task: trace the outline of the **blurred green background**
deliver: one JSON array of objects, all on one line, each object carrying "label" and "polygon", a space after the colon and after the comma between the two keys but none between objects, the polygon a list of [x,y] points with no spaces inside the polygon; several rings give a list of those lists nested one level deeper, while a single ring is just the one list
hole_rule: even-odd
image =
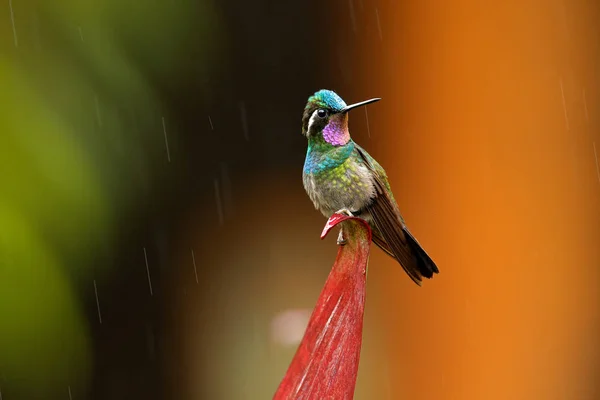
[{"label": "blurred green background", "polygon": [[[0,148],[1,195],[0,208],[0,388],[3,398],[115,398],[110,392],[93,394],[90,390],[102,369],[98,353],[104,346],[99,324],[111,321],[97,312],[96,292],[110,298],[111,286],[131,268],[118,260],[132,241],[140,240],[146,228],[137,223],[153,212],[161,215],[160,194],[169,185],[167,175],[179,175],[183,162],[167,163],[164,128],[168,130],[173,151],[177,152],[179,124],[172,122],[170,108],[176,108],[167,97],[192,78],[198,92],[205,96],[209,93],[208,76],[224,62],[217,49],[222,47],[222,28],[215,5],[208,1],[182,2],[176,5],[158,1],[132,2],[103,0],[83,2],[14,1],[4,4],[0,10],[1,23],[0,64],[0,131],[3,139]],[[106,363],[117,363],[128,356],[116,348],[105,356]],[[156,381],[143,390],[155,393]],[[150,314],[155,306],[149,303],[145,308]]]}]

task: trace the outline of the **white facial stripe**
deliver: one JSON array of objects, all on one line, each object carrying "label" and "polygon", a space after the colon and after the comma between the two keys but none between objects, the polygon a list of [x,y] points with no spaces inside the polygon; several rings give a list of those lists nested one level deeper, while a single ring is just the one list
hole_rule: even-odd
[{"label": "white facial stripe", "polygon": [[307,131],[307,135],[310,134],[312,126],[316,119],[319,118],[317,114],[317,113],[319,110],[318,109],[314,111],[310,118]]}]

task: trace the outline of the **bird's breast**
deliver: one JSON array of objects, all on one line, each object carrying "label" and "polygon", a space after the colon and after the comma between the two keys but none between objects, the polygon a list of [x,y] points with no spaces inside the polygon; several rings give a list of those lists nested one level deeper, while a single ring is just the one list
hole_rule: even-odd
[{"label": "bird's breast", "polygon": [[303,177],[303,181],[305,189],[316,208],[320,210],[326,217],[343,208],[347,208],[351,211],[356,211],[361,209],[368,204],[375,195],[375,188],[373,183],[373,179],[370,172],[364,164],[354,156],[350,156],[345,160],[337,165],[329,166],[312,171],[304,169]]}]

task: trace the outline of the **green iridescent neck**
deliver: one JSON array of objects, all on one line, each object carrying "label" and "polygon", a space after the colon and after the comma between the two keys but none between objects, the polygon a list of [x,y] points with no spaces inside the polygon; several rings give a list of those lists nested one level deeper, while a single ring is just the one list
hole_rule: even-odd
[{"label": "green iridescent neck", "polygon": [[304,172],[311,174],[318,174],[340,166],[347,160],[354,150],[354,143],[351,139],[347,144],[340,146],[334,146],[327,142],[320,136],[314,137],[310,137],[308,141],[308,147],[304,167]]},{"label": "green iridescent neck", "polygon": [[322,135],[315,135],[308,138],[308,151],[310,152],[311,150],[315,151],[324,152],[330,151],[335,149],[336,147],[325,140]]}]

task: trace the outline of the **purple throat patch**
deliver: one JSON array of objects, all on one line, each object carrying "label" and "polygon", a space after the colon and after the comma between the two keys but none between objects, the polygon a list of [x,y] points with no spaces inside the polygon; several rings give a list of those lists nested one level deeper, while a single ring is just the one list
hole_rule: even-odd
[{"label": "purple throat patch", "polygon": [[325,141],[335,146],[340,146],[349,143],[350,137],[348,129],[347,118],[340,115],[340,117],[335,117],[330,120],[323,130],[323,137]]}]

